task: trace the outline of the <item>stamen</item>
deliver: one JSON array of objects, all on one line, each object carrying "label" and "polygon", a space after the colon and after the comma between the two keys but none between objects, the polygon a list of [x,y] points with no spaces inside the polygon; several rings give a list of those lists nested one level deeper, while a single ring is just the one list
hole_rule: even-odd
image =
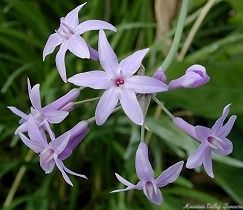
[{"label": "stamen", "polygon": [[207,139],[210,145],[213,149],[222,151],[225,149],[220,145],[220,141],[217,139],[211,136],[209,136],[208,139]]},{"label": "stamen", "polygon": [[119,87],[123,85],[124,84],[124,80],[120,78],[115,80],[115,85]]}]

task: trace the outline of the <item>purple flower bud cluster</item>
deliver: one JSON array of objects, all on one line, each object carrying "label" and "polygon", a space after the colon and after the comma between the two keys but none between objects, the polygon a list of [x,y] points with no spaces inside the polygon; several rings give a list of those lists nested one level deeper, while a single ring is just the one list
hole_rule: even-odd
[{"label": "purple flower bud cluster", "polygon": [[[144,129],[146,123],[145,117],[152,95],[178,88],[195,88],[206,84],[210,79],[204,67],[198,64],[190,66],[186,71],[184,75],[169,82],[161,67],[156,71],[152,77],[144,75],[137,74],[144,58],[148,52],[149,48],[139,50],[119,61],[108,40],[104,30],[117,31],[115,27],[109,23],[99,20],[87,20],[80,23],[78,16],[79,11],[87,4],[85,3],[70,11],[65,17],[60,18],[60,26],[48,39],[43,51],[43,60],[45,60],[46,56],[54,52],[55,48],[60,45],[60,46],[55,58],[57,70],[62,80],[66,83],[68,82],[80,87],[85,87],[104,91],[97,104],[94,118],[97,125],[101,126],[106,122],[116,108],[120,107],[133,124],[140,125]],[[74,108],[75,101],[78,97],[80,93],[80,89],[75,88],[71,90],[63,96],[51,103],[43,107],[41,103],[40,85],[38,83],[32,87],[28,78],[27,80],[28,93],[31,104],[30,110],[27,114],[12,106],[8,107],[13,113],[20,117],[19,126],[14,133],[20,137],[24,144],[36,153],[39,154],[41,167],[47,174],[52,172],[55,165],[59,169],[64,179],[68,184],[73,185],[67,174],[69,174],[85,178],[86,176],[73,172],[64,165],[63,161],[70,157],[73,151],[85,137],[89,131],[89,120],[84,120],[78,123],[72,128],[56,138],[52,129],[52,125],[61,123],[69,114]],[[211,129],[201,126],[194,127],[179,117],[175,117],[171,114],[173,123],[181,129],[186,132],[196,140],[200,142],[200,146],[193,153],[189,155],[186,165],[189,169],[203,165],[208,175],[213,177],[212,160],[212,152],[222,155],[227,155],[231,153],[233,147],[231,141],[225,137],[230,133],[237,116],[231,116],[227,123],[223,124],[229,112],[229,104],[224,109],[222,116],[219,118]],[[136,152],[135,163],[136,173],[139,180],[136,185],[131,183],[116,173],[115,175],[119,181],[127,187],[125,189],[115,190],[111,193],[132,190],[143,190],[144,193],[148,200],[158,205],[162,203],[163,199],[160,189],[175,181],[181,173],[184,162],[180,161],[171,166],[160,174],[157,178],[154,178],[154,172],[148,157],[148,146],[141,137],[141,141]],[[91,59],[99,62],[101,66],[101,70],[87,71],[68,77],[66,72],[65,55],[68,50],[77,57],[82,58]],[[83,39],[82,34],[92,30],[99,30],[98,49],[94,49]],[[150,97],[146,104],[142,104],[140,96],[146,96]]]}]

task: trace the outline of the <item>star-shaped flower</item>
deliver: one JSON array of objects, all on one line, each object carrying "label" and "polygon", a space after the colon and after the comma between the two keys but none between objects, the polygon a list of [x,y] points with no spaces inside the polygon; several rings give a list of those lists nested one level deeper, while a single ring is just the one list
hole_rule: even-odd
[{"label": "star-shaped flower", "polygon": [[49,129],[46,129],[51,139],[51,141],[49,144],[44,132],[41,131],[36,124],[36,122],[32,116],[28,121],[28,125],[29,129],[28,131],[29,139],[24,134],[20,132],[19,135],[24,144],[36,153],[40,154],[40,165],[43,170],[47,173],[52,173],[55,164],[61,172],[64,179],[68,184],[73,185],[66,173],[88,179],[86,177],[86,176],[76,173],[65,167],[63,161],[69,157],[72,153],[73,149],[81,142],[88,132],[88,124],[85,120],[79,123],[70,130],[60,136],[56,139],[53,132]]},{"label": "star-shaped flower", "polygon": [[20,117],[21,117],[20,123],[21,125],[17,128],[15,133],[28,131],[28,121],[31,115],[33,117],[39,127],[41,127],[46,128],[46,124],[48,123],[52,124],[56,124],[61,122],[66,118],[73,106],[73,100],[75,100],[79,95],[80,91],[77,89],[73,89],[63,96],[55,101],[42,108],[41,103],[40,92],[39,88],[41,88],[39,84],[34,85],[31,89],[31,87],[29,79],[27,81],[29,97],[32,105],[31,109],[29,114],[26,114],[21,111],[15,107],[11,106],[8,107],[12,112]]},{"label": "star-shaped flower", "polygon": [[95,114],[97,124],[102,126],[115,108],[119,101],[123,110],[130,119],[135,123],[140,125],[143,124],[144,118],[141,108],[136,97],[136,93],[143,93],[141,94],[160,92],[167,90],[167,85],[160,81],[154,78],[146,76],[133,75],[139,68],[144,57],[149,49],[140,50],[127,57],[118,63],[117,57],[110,45],[103,30],[99,32],[98,52],[101,65],[105,71],[93,71],[77,74],[68,79],[68,81],[76,85],[96,89],[106,89],[98,103]]},{"label": "star-shaped flower", "polygon": [[138,147],[136,154],[135,166],[137,175],[140,181],[135,185],[131,183],[122,177],[118,174],[115,174],[118,180],[123,184],[127,186],[128,187],[124,189],[116,190],[112,191],[112,193],[126,191],[135,189],[138,190],[143,190],[143,191],[145,195],[149,200],[155,204],[159,205],[161,204],[163,200],[161,192],[159,188],[167,185],[170,183],[174,182],[178,177],[182,169],[184,163],[185,162],[181,161],[173,165],[161,173],[159,177],[155,179],[154,177],[154,173],[148,157],[148,149],[147,144],[141,142]]},{"label": "star-shaped flower", "polygon": [[80,10],[86,3],[78,6],[67,14],[66,16],[60,19],[60,26],[56,32],[50,35],[44,48],[43,53],[43,61],[47,55],[52,53],[59,44],[60,48],[56,56],[56,63],[57,69],[63,81],[66,82],[65,52],[68,50],[78,57],[83,58],[92,58],[97,59],[97,51],[90,47],[80,35],[88,31],[95,30],[106,29],[116,31],[116,28],[112,25],[104,21],[98,20],[89,20],[79,23],[78,14]]},{"label": "star-shaped flower", "polygon": [[173,121],[176,125],[187,133],[194,138],[200,142],[200,146],[190,155],[187,161],[186,166],[188,168],[195,168],[200,166],[203,164],[205,170],[210,177],[214,177],[212,165],[212,151],[220,155],[228,155],[232,152],[233,148],[232,142],[227,138],[226,138],[230,132],[232,128],[237,117],[234,115],[229,118],[228,122],[224,124],[224,122],[229,112],[230,104],[228,104],[224,109],[222,114],[220,118],[216,121],[212,128],[209,128],[201,126],[193,126],[188,123],[179,117],[174,117]]}]

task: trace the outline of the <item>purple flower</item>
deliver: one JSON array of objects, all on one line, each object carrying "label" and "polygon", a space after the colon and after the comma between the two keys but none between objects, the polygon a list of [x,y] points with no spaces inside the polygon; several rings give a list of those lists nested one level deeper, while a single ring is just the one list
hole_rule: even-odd
[{"label": "purple flower", "polygon": [[116,28],[110,24],[104,21],[96,20],[89,20],[79,23],[78,14],[80,10],[86,3],[80,5],[71,11],[64,17],[60,18],[60,26],[48,39],[43,51],[43,61],[47,55],[52,53],[59,44],[60,48],[56,56],[56,63],[57,69],[63,81],[66,82],[65,54],[68,49],[72,53],[78,57],[83,58],[90,58],[97,59],[97,51],[91,48],[80,35],[88,31],[95,30],[106,29],[116,31]]},{"label": "purple flower", "polygon": [[126,191],[135,189],[138,190],[143,190],[144,193],[149,200],[155,204],[159,205],[161,204],[163,200],[161,192],[159,188],[167,185],[170,183],[174,182],[178,177],[182,169],[184,163],[185,162],[181,161],[173,165],[161,173],[159,177],[155,179],[153,170],[148,158],[148,149],[147,144],[141,142],[138,147],[136,154],[135,166],[137,175],[140,181],[135,185],[124,179],[124,178],[117,174],[115,174],[118,180],[123,184],[127,186],[127,188],[113,191],[110,193]]},{"label": "purple flower", "polygon": [[42,108],[41,103],[40,95],[40,91],[39,90],[40,86],[41,85],[37,84],[32,88],[31,87],[29,79],[27,81],[29,97],[32,105],[30,114],[26,114],[21,111],[15,107],[10,106],[8,107],[12,112],[20,117],[21,117],[20,123],[21,125],[17,128],[15,133],[28,131],[28,126],[27,126],[30,116],[32,116],[39,127],[43,127],[46,128],[46,123],[55,124],[59,123],[62,121],[66,118],[73,106],[73,102],[72,101],[76,99],[79,95],[80,91],[77,89],[73,89],[63,96],[55,101],[46,106]]},{"label": "purple flower", "polygon": [[24,134],[20,132],[19,135],[24,144],[36,153],[40,154],[40,165],[43,170],[47,173],[52,173],[55,164],[61,172],[64,179],[67,183],[73,186],[71,181],[67,175],[67,173],[87,179],[86,176],[76,173],[65,167],[63,161],[70,156],[73,150],[82,140],[88,132],[88,124],[85,120],[79,123],[67,132],[56,138],[50,129],[47,129],[51,139],[51,143],[48,143],[44,132],[39,129],[32,116],[28,121],[28,125],[29,129],[28,131],[29,139]]},{"label": "purple flower", "polygon": [[206,71],[205,67],[196,64],[191,66],[187,69],[185,74],[179,78],[171,81],[169,83],[169,89],[184,88],[193,88],[201,86],[207,83],[210,79],[206,72]]},{"label": "purple flower", "polygon": [[187,161],[186,167],[191,169],[198,167],[203,164],[205,170],[210,177],[214,177],[212,166],[212,151],[220,155],[228,155],[232,152],[233,148],[232,142],[226,138],[230,132],[237,117],[234,115],[229,118],[228,122],[224,124],[224,122],[229,112],[230,104],[228,104],[224,109],[222,115],[215,123],[212,128],[209,128],[201,126],[193,126],[188,123],[181,118],[177,117],[174,118],[173,121],[176,125],[187,133],[194,138],[200,142],[200,146],[190,155]]},{"label": "purple flower", "polygon": [[167,84],[167,78],[165,74],[165,73],[161,67],[159,67],[155,72],[153,75],[153,77],[161,81],[162,82]]},{"label": "purple flower", "polygon": [[132,76],[139,68],[144,57],[149,49],[140,50],[136,52],[124,59],[119,63],[116,55],[108,42],[104,32],[101,30],[99,34],[98,50],[100,62],[104,70],[105,71],[93,71],[77,74],[68,79],[69,82],[79,86],[89,87],[95,89],[106,89],[98,103],[95,114],[97,124],[102,125],[107,119],[115,108],[119,101],[126,115],[135,123],[141,125],[144,119],[141,108],[136,97],[136,93],[153,93],[167,90],[167,85],[154,78],[146,76]]}]

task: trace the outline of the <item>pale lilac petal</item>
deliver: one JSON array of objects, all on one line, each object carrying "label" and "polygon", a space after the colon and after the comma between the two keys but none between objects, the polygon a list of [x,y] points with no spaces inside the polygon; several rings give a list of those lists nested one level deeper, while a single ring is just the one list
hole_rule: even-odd
[{"label": "pale lilac petal", "polygon": [[110,30],[116,32],[117,30],[114,26],[107,22],[99,20],[88,20],[86,21],[85,21],[79,24],[77,28],[76,33],[80,34],[84,34],[82,33],[93,30],[106,30],[104,29]]},{"label": "pale lilac petal", "polygon": [[72,153],[73,149],[77,147],[77,146],[84,138],[87,134],[89,130],[87,121],[82,121],[75,126],[69,131],[71,135],[68,143],[64,150],[58,155],[58,157],[60,160],[64,160],[69,157]]},{"label": "pale lilac petal", "polygon": [[173,123],[179,128],[184,131],[192,137],[198,140],[195,132],[195,127],[192,125],[186,122],[186,121],[179,117],[175,117],[174,119],[173,117]]},{"label": "pale lilac petal", "polygon": [[62,109],[64,108],[62,107],[64,107],[68,104],[74,100],[79,96],[80,92],[80,90],[76,88],[75,88],[71,90],[63,96],[51,103],[44,107],[43,110],[45,112],[56,110],[61,110],[66,111]]},{"label": "pale lilac petal", "polygon": [[65,111],[70,112],[74,109],[75,105],[75,102],[71,102],[65,105],[65,106],[61,108],[61,111]]},{"label": "pale lilac petal", "polygon": [[212,128],[213,134],[216,135],[218,134],[218,131],[219,133],[223,125],[224,121],[229,113],[229,111],[231,104],[229,104],[224,107],[222,115],[220,117],[215,123]]},{"label": "pale lilac petal", "polygon": [[98,61],[99,60],[99,56],[98,51],[94,49],[89,45],[86,43],[88,47],[90,55],[90,59],[94,61]]},{"label": "pale lilac petal", "polygon": [[45,45],[43,52],[43,61],[44,61],[46,56],[52,53],[58,45],[59,45],[63,42],[63,38],[58,34],[56,33],[54,33],[50,35]]},{"label": "pale lilac petal", "polygon": [[167,83],[167,78],[164,71],[163,71],[162,67],[159,67],[155,72],[153,75],[153,78],[157,79],[164,83]]},{"label": "pale lilac petal", "polygon": [[160,205],[161,204],[163,200],[162,198],[162,194],[158,187],[152,183],[151,182],[147,182],[145,185],[144,190],[143,188],[144,193],[146,196],[148,200],[149,200],[153,203],[157,205]]},{"label": "pale lilac petal", "polygon": [[25,120],[27,120],[29,116],[28,115],[24,113],[20,110],[15,107],[11,106],[6,107],[11,110],[10,111],[17,115],[18,116]]},{"label": "pale lilac petal", "polygon": [[97,125],[101,125],[104,124],[107,119],[113,111],[116,106],[118,102],[118,95],[119,93],[117,89],[115,88],[111,88],[107,90],[106,90],[101,97],[97,105],[95,113],[96,123]]},{"label": "pale lilac petal", "polygon": [[136,189],[136,185],[133,184],[128,181],[119,175],[120,174],[115,173],[115,175],[120,182],[126,186],[127,186],[127,188],[115,190],[113,191],[111,191],[111,193],[122,192],[131,190]]},{"label": "pale lilac petal", "polygon": [[120,101],[122,108],[130,120],[134,122],[135,124],[142,125],[144,121],[144,118],[142,110],[140,106],[136,97],[136,95],[132,90],[126,89],[125,88],[121,90],[120,95]]},{"label": "pale lilac petal", "polygon": [[99,58],[101,65],[105,71],[106,72],[111,75],[115,75],[119,73],[118,70],[118,60],[116,55],[110,45],[103,30],[102,29],[99,33],[98,49],[99,57]]},{"label": "pale lilac petal", "polygon": [[69,185],[73,186],[73,185],[70,179],[67,175],[63,168],[63,164],[64,166],[63,162],[56,157],[54,157],[55,161],[56,164],[58,168],[61,172],[64,179]]},{"label": "pale lilac petal", "polygon": [[168,90],[168,88],[166,84],[154,78],[147,76],[133,76],[129,78],[127,78],[125,84],[126,88],[130,88],[131,89],[135,92],[138,93],[150,93],[163,92]]},{"label": "pale lilac petal", "polygon": [[62,137],[57,137],[59,138],[52,140],[54,141],[51,141],[49,145],[50,147],[54,152],[54,153],[58,155],[62,153],[66,147],[70,139],[70,132],[65,133]]},{"label": "pale lilac petal", "polygon": [[20,133],[18,133],[19,137],[20,137],[24,144],[36,153],[41,153],[45,148],[43,144],[41,143],[42,142],[36,141],[32,139],[31,140],[27,138],[24,134]]},{"label": "pale lilac petal", "polygon": [[67,46],[68,50],[78,57],[83,58],[90,58],[90,55],[88,47],[86,43],[83,38],[78,35],[72,35],[67,41]]},{"label": "pale lilac petal", "polygon": [[47,174],[52,172],[54,168],[55,164],[55,160],[53,158],[53,151],[49,149],[45,149],[47,150],[43,150],[43,151],[40,155],[40,165],[41,167],[45,172]]},{"label": "pale lilac petal", "polygon": [[149,50],[149,48],[148,48],[141,50],[137,51],[131,55],[127,57],[121,61],[118,67],[119,71],[120,72],[121,72],[124,77],[129,77],[133,75],[139,68],[141,65],[142,61],[144,57],[147,53]]},{"label": "pale lilac petal", "polygon": [[67,45],[66,41],[62,43],[59,50],[56,55],[55,62],[56,62],[56,66],[60,76],[65,83],[66,81],[66,74],[65,59],[65,55],[67,50],[67,46],[65,45]]},{"label": "pale lilac petal", "polygon": [[169,167],[169,168],[162,172],[160,176],[156,179],[155,180],[158,187],[163,187],[169,184],[170,183],[174,182],[179,176],[181,172],[181,171],[184,163],[185,162],[181,161],[177,163]]},{"label": "pale lilac petal", "polygon": [[18,135],[21,131],[21,133],[29,131],[28,130],[27,120],[26,122],[22,122],[24,123],[22,124],[16,129],[15,134],[16,135]]},{"label": "pale lilac petal", "polygon": [[230,140],[226,138],[222,138],[222,139],[219,140],[221,141],[216,140],[218,145],[217,148],[218,149],[213,149],[214,152],[220,155],[230,155],[228,154],[232,153],[233,149],[233,145],[231,141]]},{"label": "pale lilac petal", "polygon": [[154,173],[151,165],[149,160],[148,151],[148,147],[146,143],[142,142],[139,145],[137,150],[136,153],[135,163],[136,171],[138,178],[143,181],[148,181],[153,180],[154,176]]},{"label": "pale lilac petal", "polygon": [[72,171],[66,167],[65,166],[63,163],[64,162],[60,162],[63,164],[63,169],[68,173],[72,175],[80,177],[86,179],[88,179],[86,176]]},{"label": "pale lilac petal", "polygon": [[65,111],[61,111],[57,110],[58,111],[52,110],[54,111],[44,112],[44,115],[49,123],[54,124],[60,123],[61,122],[68,116],[69,112]]},{"label": "pale lilac petal", "polygon": [[193,88],[201,86],[207,83],[210,79],[206,72],[206,68],[200,65],[192,65],[192,66],[188,68],[185,74],[179,78],[171,81],[169,84],[169,89],[174,89],[183,87],[186,88]]},{"label": "pale lilac petal", "polygon": [[64,21],[66,22],[64,23],[74,28],[76,28],[78,26],[79,22],[78,14],[80,10],[86,3],[85,3],[83,4],[82,4],[78,6],[74,9],[69,12],[65,17]]},{"label": "pale lilac petal", "polygon": [[43,136],[33,117],[31,116],[30,116],[27,122],[28,134],[31,140],[31,141],[35,141],[40,143],[40,145],[44,145],[42,146],[46,147],[48,146],[47,140],[44,135]]},{"label": "pale lilac petal", "polygon": [[238,116],[234,115],[230,117],[228,121],[220,130],[218,135],[224,137],[228,136],[230,132],[231,131],[235,121],[237,117]]},{"label": "pale lilac petal", "polygon": [[113,84],[113,83],[110,76],[105,72],[101,71],[91,71],[89,72],[79,73],[73,76],[68,79],[68,82],[72,83],[78,86],[87,87],[89,87],[95,89],[106,89],[110,88]]},{"label": "pale lilac petal", "polygon": [[205,151],[205,153],[203,159],[203,165],[205,169],[205,170],[210,177],[214,178],[213,170],[212,168],[212,164],[211,149],[209,148],[208,147]]},{"label": "pale lilac petal", "polygon": [[190,169],[198,167],[203,163],[203,159],[204,159],[205,152],[209,146],[208,143],[201,143],[199,147],[191,154],[190,155],[188,158],[186,165],[186,167]]},{"label": "pale lilac petal", "polygon": [[33,87],[30,92],[30,100],[33,106],[36,110],[41,111],[42,109],[41,104],[40,93],[40,89],[39,91],[40,86],[41,85],[37,84],[34,86]]},{"label": "pale lilac petal", "polygon": [[198,141],[203,142],[207,141],[208,138],[211,132],[211,129],[208,128],[203,126],[196,126],[195,128],[196,138]]}]

